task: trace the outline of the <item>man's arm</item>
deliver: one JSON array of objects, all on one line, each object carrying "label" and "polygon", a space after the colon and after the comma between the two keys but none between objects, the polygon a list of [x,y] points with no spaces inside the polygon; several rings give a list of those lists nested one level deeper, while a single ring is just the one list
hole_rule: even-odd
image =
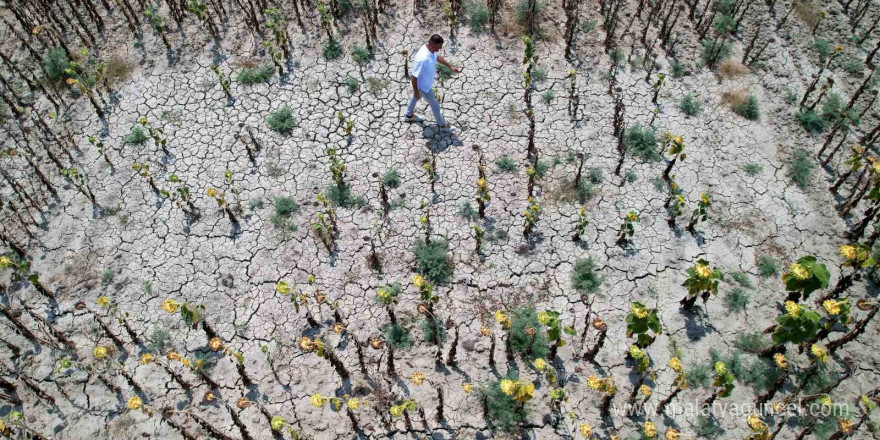
[{"label": "man's arm", "polygon": [[438,57],[438,62],[448,67],[455,73],[461,72],[459,71],[461,70],[451,64],[442,57]]},{"label": "man's arm", "polygon": [[418,86],[418,78],[415,76],[410,75],[413,90],[414,98],[417,100],[421,99],[420,98],[420,92]]}]

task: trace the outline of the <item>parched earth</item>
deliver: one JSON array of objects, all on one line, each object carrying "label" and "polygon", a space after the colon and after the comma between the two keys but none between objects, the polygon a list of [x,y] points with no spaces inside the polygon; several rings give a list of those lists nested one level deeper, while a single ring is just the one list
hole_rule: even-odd
[{"label": "parched earth", "polygon": [[[382,15],[374,59],[360,69],[347,50],[363,43],[360,13],[347,14],[337,27],[346,55],[330,62],[320,56],[324,40],[315,11],[306,11],[306,33],[290,18],[292,56],[284,76],[252,87],[232,81],[229,100],[209,66],[214,62],[232,79],[248,61],[266,64],[259,42],[234,11],[222,28],[222,41],[210,43],[191,16],[185,31],[169,33],[177,48],[171,58],[147,25],[140,46],[133,46],[123,22],[113,24],[102,50],[139,63],[129,79],[115,85],[105,120],[98,118],[86,98],[72,99],[67,126],[81,150],[70,164],[86,174],[99,206],[87,199],[44,158],[38,162],[60,192],[37,217],[44,221],[30,241],[7,218],[5,230],[27,245],[33,269],[56,298],[49,301],[27,282],[12,282],[10,270],[2,270],[3,308],[44,342],[33,343],[6,317],[0,335],[4,379],[18,391],[0,396],[0,416],[20,411],[28,428],[48,438],[284,438],[270,429],[270,418],[280,416],[304,438],[506,438],[486,420],[479,390],[514,370],[536,386],[522,434],[528,438],[582,438],[577,427],[589,422],[598,438],[640,438],[646,420],[655,423],[661,437],[669,426],[691,439],[705,435],[707,423],[693,408],[711,396],[712,353],[749,371],[759,359],[736,345],[743,335],[764,331],[784,310],[785,288],[778,275],[762,277],[758,257],[771,256],[784,271],[796,258],[813,254],[829,267],[832,287],[847,269],[838,251],[864,207],[841,219],[828,187],[845,167],[848,146],[826,168],[814,167],[808,186],[800,188],[788,177],[796,147],[815,155],[826,137],[808,135],[797,123],[785,93],[803,93],[822,63],[812,49],[811,27],[793,14],[774,32],[790,2],[782,0],[772,16],[763,1],[752,4],[730,57],[738,61],[761,19],[773,40],[748,74],[726,78],[698,64],[701,48],[686,9],[678,23],[677,60],[690,67],[688,76],[671,75],[672,58],[657,45],[657,69],[646,82],[640,38],[645,12],[618,45],[637,47],[633,62],[618,67],[615,78],[626,126],[654,127],[661,148],[663,133],[683,136],[687,155],[672,171],[687,203],[674,228],[668,224],[667,188],[660,178],[668,159],[646,162],[627,154],[619,177],[613,173],[620,156],[614,130],[615,96],[609,93],[611,62],[603,47],[605,32],[597,3],[580,4],[580,22],[597,21],[595,29],[579,26],[573,61],[563,59],[563,11],[557,1],[545,5],[535,52],[547,78],[533,80],[534,144],[546,171],[535,183],[534,198],[542,210],[533,234],[522,237],[528,194],[529,121],[525,112],[521,32],[507,4],[497,35],[475,33],[462,24],[450,38],[439,4],[413,14],[413,4],[394,4]],[[558,312],[563,325],[575,328],[555,360],[567,399],[551,404],[551,385],[531,363],[505,355],[506,333],[492,316],[498,309],[511,313],[524,305]],[[638,376],[627,354],[626,317],[634,300],[658,309],[664,332],[645,350],[653,360],[650,397],[637,397],[649,409],[675,389],[670,357],[679,356],[687,371],[708,365],[709,380],[682,390],[666,414],[622,414]],[[402,116],[411,85],[404,77],[404,61],[435,31],[448,38],[441,54],[463,71],[437,83],[438,96],[455,132],[439,131],[423,102],[418,105],[425,122],[407,123]],[[429,216],[432,240],[448,240],[453,276],[435,287],[434,315],[447,325],[442,359],[455,352],[455,364],[435,363],[437,348],[423,337],[413,247],[425,234],[421,216]],[[858,397],[877,389],[877,325],[871,324],[862,335],[828,359],[828,380],[844,379],[828,394],[859,420]],[[345,164],[345,182],[363,203],[335,209],[337,233],[330,253],[312,228],[325,208],[316,199],[331,183],[328,148]],[[398,321],[412,332],[414,346],[394,350],[397,379],[387,373],[388,350],[369,347],[390,319],[376,289],[395,281],[404,287],[395,310]],[[726,438],[748,438],[748,406],[762,393],[741,377],[714,420]],[[679,309],[688,269],[702,258],[725,274],[716,295],[690,312]],[[733,113],[721,95],[746,89],[760,101],[761,119],[751,122]],[[795,375],[814,361],[791,345],[787,353],[792,376],[772,401],[802,398]],[[145,164],[159,189],[190,188],[198,219],[159,193],[131,165]],[[140,117],[163,130],[169,154],[148,141],[133,146],[124,140]],[[593,259],[602,286],[594,293],[578,292],[571,282],[576,260]],[[190,326],[161,307],[165,299],[201,306],[210,330]],[[821,38],[844,43],[850,32],[840,5],[829,3]],[[298,347],[301,336],[320,337],[352,376],[343,381],[330,362]],[[807,418],[761,415],[780,439],[802,438]],[[613,377],[618,388],[610,417],[600,414],[601,394],[586,385],[588,376]],[[592,167],[592,191],[583,205],[570,188],[578,167],[577,153],[584,153],[584,180]],[[483,220],[475,214],[479,158],[484,160],[491,199]],[[291,108],[295,123],[289,135],[270,131],[265,117],[284,107]],[[37,192],[43,191],[20,157],[6,156],[2,166]],[[315,393],[363,401],[353,412],[311,405]],[[710,217],[692,233],[684,229],[703,192],[711,197]],[[281,228],[271,222],[277,197],[291,197],[299,208]],[[835,90],[847,100],[865,77],[836,69]],[[387,189],[392,209],[384,216],[380,196],[381,175],[397,168],[401,186]],[[308,308],[316,323],[275,288],[281,281],[310,298]],[[165,355],[171,349],[189,361],[214,359],[207,379]],[[623,218],[632,210],[640,217],[629,245],[616,245]],[[597,340],[594,317],[607,323],[607,339],[593,362],[581,358]],[[866,276],[844,293],[853,300],[877,296]],[[703,113],[687,118],[678,104],[689,93],[703,104]],[[724,301],[737,288],[751,299],[744,311],[732,311]],[[405,417],[391,417],[388,407],[412,398],[419,407]],[[871,110],[849,135],[850,143],[878,123]],[[244,362],[207,348],[211,331]],[[3,127],[11,149],[23,140],[10,115]],[[102,295],[118,306],[128,328],[97,304]],[[589,223],[580,241],[571,240],[582,205]],[[206,191],[221,193],[238,221],[237,225]],[[577,111],[571,115],[571,68],[577,72]],[[87,141],[97,135],[106,146],[111,165]],[[503,155],[512,158],[517,169],[506,173],[495,164]],[[871,438],[876,425],[865,422],[852,438]],[[48,331],[50,325],[76,344],[73,352]],[[125,407],[137,395],[154,416]],[[658,72],[666,74],[656,108],[652,101]],[[621,9],[622,28],[632,19],[636,3]],[[95,359],[93,350],[109,346],[112,361]],[[487,230],[478,254],[473,225]],[[838,339],[853,326],[834,329],[828,340]],[[378,269],[369,265],[373,247],[382,264]],[[153,353],[161,362],[140,363],[144,353]],[[761,166],[754,176],[742,170],[747,163]],[[748,287],[732,278],[735,271],[746,275]],[[417,371],[426,377],[419,386],[409,378]],[[338,116],[355,123],[348,135]],[[350,76],[361,84],[354,92],[345,83]],[[854,321],[869,314],[853,307]],[[848,46],[845,56],[867,53]],[[433,184],[424,164],[434,163]]]}]

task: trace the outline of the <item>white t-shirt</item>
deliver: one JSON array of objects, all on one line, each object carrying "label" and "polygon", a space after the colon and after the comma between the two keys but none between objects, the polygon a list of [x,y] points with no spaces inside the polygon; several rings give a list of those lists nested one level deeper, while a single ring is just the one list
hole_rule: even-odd
[{"label": "white t-shirt", "polygon": [[436,76],[437,53],[432,53],[427,47],[427,45],[423,45],[415,55],[412,61],[412,67],[409,75],[416,77],[418,87],[421,91],[430,92]]}]

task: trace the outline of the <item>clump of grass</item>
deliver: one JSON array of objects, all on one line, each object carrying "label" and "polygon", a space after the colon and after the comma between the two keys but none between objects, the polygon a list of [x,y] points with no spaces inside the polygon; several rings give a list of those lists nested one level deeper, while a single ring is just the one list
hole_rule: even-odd
[{"label": "clump of grass", "polygon": [[[486,405],[486,416],[493,425],[502,431],[510,433],[517,431],[528,416],[527,405],[522,405],[513,399],[513,396],[505,394],[500,387],[501,378],[488,384],[487,387],[481,390],[482,399]],[[514,370],[504,379],[507,379],[515,381],[519,379]]]},{"label": "clump of grass", "polygon": [[647,162],[658,161],[662,158],[658,152],[656,135],[653,129],[649,127],[644,128],[638,123],[627,129],[624,138],[624,143],[627,148],[627,152],[631,155]]},{"label": "clump of grass", "polygon": [[757,99],[754,95],[745,95],[746,91],[742,90],[734,92],[722,94],[722,99],[730,104],[733,112],[749,120],[755,121],[760,118],[760,105]]},{"label": "clump of grass", "polygon": [[154,327],[147,339],[146,347],[150,352],[154,352],[164,353],[170,339],[170,335],[168,331],[163,329]]},{"label": "clump of grass", "polygon": [[106,286],[110,284],[113,280],[115,276],[115,272],[111,269],[106,269],[102,272],[101,279],[101,285]]},{"label": "clump of grass", "polygon": [[444,239],[437,239],[427,243],[421,240],[417,241],[413,250],[418,267],[419,273],[427,279],[436,283],[442,283],[447,281],[451,276],[453,271],[450,257],[449,256],[449,247],[448,242]]},{"label": "clump of grass", "polygon": [[399,173],[396,167],[392,167],[385,172],[382,176],[382,182],[385,187],[393,189],[400,187],[400,178]]},{"label": "clump of grass", "polygon": [[365,204],[363,197],[354,195],[351,190],[350,186],[346,185],[341,187],[332,182],[325,190],[327,197],[334,205],[347,208],[362,208]]},{"label": "clump of grass", "polygon": [[825,60],[831,55],[833,50],[831,42],[827,40],[821,39],[815,39],[812,45],[813,49],[818,53],[821,59]]},{"label": "clump of grass", "polygon": [[397,324],[386,324],[380,328],[384,336],[385,341],[393,348],[398,349],[405,349],[411,347],[413,342],[409,330]]},{"label": "clump of grass", "polygon": [[796,115],[796,116],[801,126],[810,134],[816,134],[824,132],[828,126],[828,122],[811,109],[805,109],[801,108]]},{"label": "clump of grass", "polygon": [[250,85],[268,82],[273,76],[275,71],[272,66],[261,66],[263,67],[249,68],[244,68],[237,74],[236,78],[237,82],[246,85]]},{"label": "clump of grass", "polygon": [[702,49],[702,61],[708,66],[713,67],[730,57],[732,50],[732,45],[726,41],[718,41],[710,39],[705,39],[701,41]]},{"label": "clump of grass", "polygon": [[555,96],[554,92],[552,90],[548,90],[541,95],[541,99],[544,104],[548,104],[553,101],[553,100]]},{"label": "clump of grass", "polygon": [[638,179],[638,174],[633,170],[628,170],[626,174],[625,175],[625,180],[628,182],[632,183],[637,181]]},{"label": "clump of grass", "polygon": [[674,78],[679,78],[688,75],[690,72],[688,68],[685,64],[681,63],[675,60],[670,64],[671,73]]},{"label": "clump of grass", "polygon": [[[517,22],[521,25],[525,25],[528,21],[530,17],[533,13],[530,8],[530,0],[519,0],[516,7],[515,12]],[[537,20],[544,8],[544,4],[540,1],[536,1],[534,14],[535,16],[534,20]]]},{"label": "clump of grass", "polygon": [[128,78],[133,70],[134,64],[130,61],[118,55],[112,55],[107,61],[103,76],[107,84],[111,86],[117,82]]},{"label": "clump of grass", "polygon": [[42,70],[49,79],[54,80],[62,79],[66,76],[65,71],[69,66],[69,60],[64,49],[60,47],[56,47],[47,51],[43,56],[41,63]]},{"label": "clump of grass", "polygon": [[713,439],[721,437],[725,434],[725,430],[718,423],[714,416],[707,417],[702,415],[698,416],[698,417],[694,432],[698,438]]},{"label": "clump of grass", "polygon": [[351,50],[351,54],[354,61],[358,63],[363,64],[367,63],[374,58],[373,52],[364,46],[353,46]]},{"label": "clump of grass", "polygon": [[808,186],[812,172],[816,165],[814,161],[806,150],[799,148],[795,150],[795,151],[789,163],[789,169],[787,175],[799,188],[804,189]]},{"label": "clump of grass", "polygon": [[289,220],[292,215],[299,212],[300,207],[296,201],[289,197],[285,196],[275,198],[275,208],[274,213],[270,218],[270,223],[277,229],[286,228],[290,228],[289,224]]},{"label": "clump of grass", "polygon": [[852,75],[863,75],[865,67],[865,63],[857,59],[848,59],[841,66],[843,70]]},{"label": "clump of grass", "polygon": [[589,181],[594,184],[601,184],[604,180],[604,176],[602,170],[598,167],[590,167],[588,171],[586,176]]},{"label": "clump of grass", "polygon": [[745,383],[752,386],[756,390],[762,392],[769,390],[773,383],[775,383],[783,373],[780,369],[775,366],[771,360],[758,358],[751,362],[740,380]]},{"label": "clump of grass", "polygon": [[727,59],[720,66],[718,70],[719,76],[726,79],[734,78],[748,73],[748,68],[735,60]]},{"label": "clump of grass", "polygon": [[347,87],[349,93],[352,94],[358,91],[360,87],[360,83],[359,82],[356,78],[349,76],[345,79],[345,83]]},{"label": "clump of grass", "polygon": [[538,82],[546,80],[548,73],[547,68],[542,66],[535,66],[532,71],[531,76],[534,81]]},{"label": "clump of grass", "polygon": [[759,256],[757,262],[757,267],[759,275],[763,278],[775,277],[779,274],[780,266],[779,264],[772,256],[764,254]]},{"label": "clump of grass", "polygon": [[705,387],[709,384],[710,378],[710,370],[709,366],[702,364],[697,364],[685,370],[685,375],[687,384],[692,387]]},{"label": "clump of grass", "polygon": [[513,158],[507,155],[503,155],[495,161],[496,166],[500,172],[511,173],[517,171],[517,166]]},{"label": "clump of grass", "polygon": [[513,311],[509,332],[510,344],[510,348],[514,353],[519,355],[525,360],[532,360],[538,358],[545,358],[548,352],[548,340],[542,326],[538,320],[537,312],[534,305],[529,305]]},{"label": "clump of grass", "polygon": [[744,311],[747,307],[750,301],[750,295],[741,288],[740,287],[736,287],[727,293],[724,299],[724,303],[729,311],[738,313]]},{"label": "clump of grass", "polygon": [[434,317],[429,317],[419,323],[420,327],[423,332],[424,341],[434,344],[442,345],[446,339],[446,332],[444,324],[441,319]]},{"label": "clump of grass", "polygon": [[463,201],[459,206],[458,215],[466,219],[470,220],[474,220],[477,218],[478,214],[474,208],[469,201]]},{"label": "clump of grass", "polygon": [[750,176],[755,176],[763,171],[763,166],[759,164],[755,163],[747,163],[742,166],[743,171]]},{"label": "clump of grass", "polygon": [[147,139],[147,135],[143,129],[140,125],[135,125],[132,129],[130,133],[126,135],[124,140],[126,144],[130,144],[134,145],[143,143]]},{"label": "clump of grass", "polygon": [[322,52],[322,56],[327,60],[334,60],[342,57],[343,49],[339,43],[334,39],[331,39],[323,45]]},{"label": "clump of grass", "polygon": [[650,179],[650,183],[651,183],[653,188],[657,191],[663,191],[666,186],[665,182],[658,176],[654,176]]},{"label": "clump of grass", "polygon": [[694,116],[698,116],[702,111],[702,103],[698,100],[694,98],[691,94],[687,94],[680,102],[679,107],[685,115],[689,117]]},{"label": "clump of grass", "polygon": [[736,271],[730,273],[731,277],[741,286],[745,288],[752,289],[753,285],[749,276],[742,272]]},{"label": "clump of grass", "polygon": [[375,94],[387,87],[387,81],[381,79],[376,77],[368,77],[366,81],[368,88],[371,93]]},{"label": "clump of grass", "polygon": [[603,281],[602,277],[596,273],[595,264],[591,256],[588,256],[588,258],[576,260],[573,272],[571,277],[572,285],[578,292],[590,294],[597,292]]},{"label": "clump of grass", "polygon": [[752,332],[746,332],[739,335],[735,343],[737,347],[746,352],[751,353],[757,353],[770,346],[770,342],[760,331],[754,331]]},{"label": "clump of grass", "polygon": [[490,18],[490,13],[481,3],[475,2],[467,3],[465,10],[467,17],[467,21],[468,25],[473,32],[478,34],[484,32],[486,24]]},{"label": "clump of grass", "polygon": [[291,132],[294,126],[294,120],[292,110],[287,106],[286,106],[277,111],[270,113],[266,119],[266,122],[270,129],[281,134],[287,134]]}]

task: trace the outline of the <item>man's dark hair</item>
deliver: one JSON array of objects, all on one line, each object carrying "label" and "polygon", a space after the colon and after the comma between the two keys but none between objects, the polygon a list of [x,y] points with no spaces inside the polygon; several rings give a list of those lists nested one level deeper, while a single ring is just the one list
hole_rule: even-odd
[{"label": "man's dark hair", "polygon": [[429,43],[436,45],[441,45],[444,43],[444,39],[439,35],[438,34],[434,34],[429,38]]}]

